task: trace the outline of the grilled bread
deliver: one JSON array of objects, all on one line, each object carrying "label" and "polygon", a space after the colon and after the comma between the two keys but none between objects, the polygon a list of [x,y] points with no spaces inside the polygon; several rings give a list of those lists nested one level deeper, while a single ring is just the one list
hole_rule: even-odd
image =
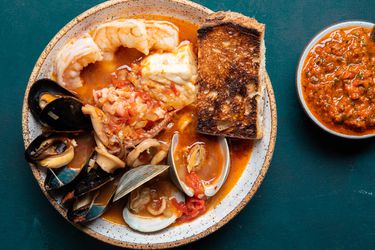
[{"label": "grilled bread", "polygon": [[216,12],[208,17],[205,23],[198,31],[198,82],[199,88],[197,100],[198,112],[198,129],[199,133],[246,139],[261,139],[263,132],[263,113],[264,99],[263,94],[265,82],[265,57],[264,34],[265,26],[254,19],[232,12]]}]

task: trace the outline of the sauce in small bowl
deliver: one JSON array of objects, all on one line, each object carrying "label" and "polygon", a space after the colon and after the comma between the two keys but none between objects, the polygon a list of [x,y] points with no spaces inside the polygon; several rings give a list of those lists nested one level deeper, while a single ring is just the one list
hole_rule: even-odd
[{"label": "sauce in small bowl", "polygon": [[335,135],[347,138],[357,139],[375,136],[375,42],[370,40],[372,23],[351,21],[337,24],[325,29],[312,39],[304,51],[299,62],[297,73],[297,88],[299,97],[303,107],[312,120],[325,130]]}]

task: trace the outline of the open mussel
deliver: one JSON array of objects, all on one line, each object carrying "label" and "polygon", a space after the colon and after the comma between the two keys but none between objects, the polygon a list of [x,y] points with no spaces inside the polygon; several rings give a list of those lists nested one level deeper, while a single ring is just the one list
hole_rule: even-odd
[{"label": "open mussel", "polygon": [[79,174],[91,164],[95,146],[94,140],[92,134],[82,134],[75,137],[74,157],[67,165],[62,168],[58,169],[54,169],[47,172],[47,174],[44,185],[47,190],[53,190],[58,189],[70,183],[77,178]]},{"label": "open mussel", "polygon": [[39,166],[49,168],[60,168],[66,165],[72,161],[74,157],[74,150],[75,142],[67,137],[59,134],[47,133],[39,136],[29,145],[25,152],[25,157],[28,162],[33,163]]},{"label": "open mussel", "polygon": [[68,209],[67,214],[68,219],[73,222],[78,223],[85,223],[94,220],[102,215],[109,207],[113,196],[117,187],[117,183],[118,179],[107,183],[98,189],[92,191],[80,197],[78,197]]},{"label": "open mussel", "polygon": [[101,169],[100,165],[94,164],[94,166],[87,168],[85,173],[82,173],[82,178],[74,185],[74,189],[66,194],[62,200],[62,204],[67,207],[69,207],[78,199],[89,193],[99,189],[106,184],[113,181],[118,174],[118,171],[112,174],[108,173]]},{"label": "open mussel", "polygon": [[73,94],[59,85],[55,82],[49,79],[40,79],[31,86],[28,98],[28,104],[31,112],[37,120],[39,120],[42,124],[51,128],[56,131],[73,131],[86,130],[91,127],[90,119],[82,113],[81,109],[83,105],[79,99]]},{"label": "open mussel", "polygon": [[41,167],[44,167],[49,169],[46,176],[45,183],[45,188],[48,190],[53,190],[58,189],[72,182],[89,163],[94,151],[95,146],[93,136],[89,133],[74,134],[58,133],[44,133],[33,140],[26,150],[25,153],[25,157],[27,161]]}]

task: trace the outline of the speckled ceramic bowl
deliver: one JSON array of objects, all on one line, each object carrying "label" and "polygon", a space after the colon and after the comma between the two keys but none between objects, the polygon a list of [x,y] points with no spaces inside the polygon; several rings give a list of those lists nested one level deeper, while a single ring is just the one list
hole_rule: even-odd
[{"label": "speckled ceramic bowl", "polygon": [[350,139],[362,139],[371,137],[375,137],[375,134],[353,135],[344,134],[333,130],[329,128],[319,121],[310,110],[307,104],[303,95],[302,88],[301,76],[303,67],[305,63],[305,59],[313,47],[325,36],[329,33],[335,30],[342,28],[353,26],[360,26],[368,28],[372,28],[374,24],[369,22],[361,21],[347,21],[345,22],[341,22],[325,28],[312,39],[306,47],[303,52],[301,56],[297,67],[296,78],[296,82],[297,92],[302,106],[306,113],[310,118],[313,121],[321,128],[326,131],[334,135],[345,138]]},{"label": "speckled ceramic bowl", "polygon": [[[172,247],[192,242],[213,232],[225,224],[242,209],[255,193],[262,181],[268,169],[275,145],[277,125],[276,105],[271,83],[268,78],[267,85],[265,115],[265,133],[263,139],[256,142],[250,161],[238,182],[224,199],[213,209],[209,210],[206,214],[191,222],[168,228],[159,232],[148,234],[140,233],[132,230],[126,226],[114,224],[100,218],[85,226],[73,224],[78,228],[93,237],[108,243],[119,246],[131,248],[163,248]],[[197,4],[183,0],[121,0],[106,2],[94,7],[80,15],[60,30],[47,46],[36,63],[29,80],[25,95],[22,121],[24,142],[26,147],[41,131],[41,127],[34,119],[30,113],[26,100],[31,84],[37,79],[50,76],[52,62],[56,54],[64,43],[73,37],[80,35],[99,24],[117,18],[143,14],[156,14],[175,17],[195,23],[201,24],[205,17],[213,11]],[[44,188],[43,184],[46,170],[31,166],[32,171],[44,194],[55,208],[66,218],[65,212],[60,206],[56,198],[49,195]]]}]

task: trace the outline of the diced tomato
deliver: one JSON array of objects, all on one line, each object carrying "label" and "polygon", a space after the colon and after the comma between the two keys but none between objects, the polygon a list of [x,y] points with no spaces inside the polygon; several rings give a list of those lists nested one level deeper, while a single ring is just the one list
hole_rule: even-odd
[{"label": "diced tomato", "polygon": [[[134,116],[135,114],[134,110],[131,108],[129,108],[128,111],[129,116]],[[134,105],[133,104],[133,106],[134,106]]]},{"label": "diced tomato", "polygon": [[113,122],[109,122],[107,125],[110,130],[113,131],[118,131],[120,127],[118,126],[120,125],[118,125]]},{"label": "diced tomato", "polygon": [[186,173],[185,180],[186,184],[191,188],[195,191],[194,192],[195,196],[197,196],[204,193],[204,189],[203,187],[201,178],[193,171],[189,173]]},{"label": "diced tomato", "polygon": [[174,197],[171,201],[174,207],[175,206],[180,212],[181,210],[182,214],[178,219],[177,222],[180,223],[187,222],[192,220],[202,214],[206,211],[206,202],[205,200],[194,197],[188,197],[185,203],[181,202],[177,202],[177,201]]},{"label": "diced tomato", "polygon": [[128,79],[128,78],[123,79],[119,79],[117,75],[115,74],[114,73],[111,77],[111,83],[114,87],[119,88],[125,88],[130,91],[134,90],[134,86]]},{"label": "diced tomato", "polygon": [[177,97],[178,95],[179,97],[180,93],[177,89],[174,83],[175,82],[171,82],[170,86],[173,92]]},{"label": "diced tomato", "polygon": [[149,130],[150,129],[154,126],[155,122],[153,121],[148,121],[145,127],[144,128],[145,130]]},{"label": "diced tomato", "polygon": [[168,87],[164,87],[163,92],[164,94],[169,95],[173,93],[172,89],[171,91],[171,88]]},{"label": "diced tomato", "polygon": [[119,80],[116,75],[113,75],[111,78],[111,82],[113,86],[118,88],[123,87],[126,85],[127,80]]},{"label": "diced tomato", "polygon": [[139,68],[136,72],[136,75],[140,77],[142,77],[142,72]]}]

